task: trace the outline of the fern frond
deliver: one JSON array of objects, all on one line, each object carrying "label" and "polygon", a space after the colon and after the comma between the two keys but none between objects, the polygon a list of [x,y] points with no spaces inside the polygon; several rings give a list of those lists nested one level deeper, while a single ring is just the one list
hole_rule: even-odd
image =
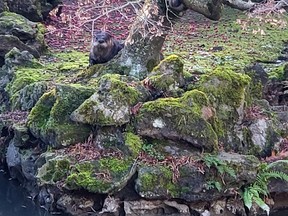
[{"label": "fern frond", "polygon": [[266,211],[267,215],[269,215],[270,211],[270,207],[263,201],[264,200],[259,197],[253,197],[253,199],[258,206],[265,211]]},{"label": "fern frond", "polygon": [[232,177],[235,179],[237,178],[236,175],[235,170],[233,168],[226,166],[225,167],[225,172],[226,172]]},{"label": "fern frond", "polygon": [[288,160],[279,160],[274,162],[273,162],[267,165],[267,169],[269,169],[280,163],[287,163],[288,165]]},{"label": "fern frond", "polygon": [[266,179],[274,178],[278,178],[285,181],[288,181],[288,175],[285,173],[277,171],[268,171],[270,172],[266,172],[262,174],[262,176],[268,178]]},{"label": "fern frond", "polygon": [[252,206],[252,201],[253,195],[248,188],[245,188],[243,194],[243,198],[242,196],[244,203],[244,205],[250,210]]}]

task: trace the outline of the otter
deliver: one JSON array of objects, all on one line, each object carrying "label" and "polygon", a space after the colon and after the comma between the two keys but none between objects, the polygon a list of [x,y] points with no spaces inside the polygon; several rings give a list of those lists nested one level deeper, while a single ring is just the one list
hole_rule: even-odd
[{"label": "otter", "polygon": [[98,31],[93,38],[93,39],[90,51],[89,60],[89,66],[91,66],[95,64],[100,64],[105,63],[109,61],[116,55],[117,55],[120,50],[123,49],[124,45],[114,38],[113,36],[106,32],[102,31]]},{"label": "otter", "polygon": [[183,2],[181,1],[183,0],[167,0],[167,4],[170,10],[172,10],[174,12],[182,12],[186,10],[187,9]]}]

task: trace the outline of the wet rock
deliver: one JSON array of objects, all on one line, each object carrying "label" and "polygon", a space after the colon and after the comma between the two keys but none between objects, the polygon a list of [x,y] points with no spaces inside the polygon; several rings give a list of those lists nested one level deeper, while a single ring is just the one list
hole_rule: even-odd
[{"label": "wet rock", "polygon": [[91,128],[87,125],[80,125],[75,123],[70,120],[70,114],[86,99],[93,93],[93,89],[76,85],[56,85],[54,89],[53,89],[41,96],[41,97],[31,111],[28,117],[28,126],[31,132],[36,138],[40,138],[46,144],[56,148],[73,144],[84,141],[89,135]]},{"label": "wet rock", "polygon": [[41,207],[48,211],[53,210],[53,204],[55,200],[54,201],[54,196],[50,189],[48,188],[50,187],[42,187],[37,197],[37,199]]},{"label": "wet rock", "polygon": [[111,75],[107,74],[107,75],[102,76],[98,82],[98,87],[97,91],[71,114],[71,119],[74,121],[93,125],[106,126],[120,126],[129,122],[130,120],[130,107],[136,104],[139,98],[139,92],[134,88],[119,79],[120,75]]},{"label": "wet rock", "polygon": [[22,179],[21,166],[21,156],[19,152],[19,148],[17,147],[15,147],[14,142],[10,142],[8,147],[7,150],[6,157],[6,161],[9,171],[10,174],[12,178],[21,179]]},{"label": "wet rock", "polygon": [[124,138],[122,134],[121,129],[116,127],[102,127],[97,130],[97,134],[95,139],[95,143],[98,148],[100,149],[115,148],[113,147],[126,151],[123,149],[124,145]]},{"label": "wet rock", "polygon": [[27,45],[22,42],[16,37],[12,35],[0,35],[0,39],[2,42],[0,48],[0,56],[3,60],[6,53],[7,53],[14,47],[18,48],[20,50],[26,50],[33,54],[36,57],[40,57],[40,55],[38,51],[31,47]]},{"label": "wet rock", "polygon": [[121,214],[119,214],[120,212],[120,200],[118,199],[113,198],[115,197],[107,197],[105,200],[103,207],[101,211],[100,213],[99,211],[99,215],[104,216],[111,216],[113,215],[117,216]]},{"label": "wet rock", "polygon": [[232,198],[228,198],[228,199],[226,203],[226,207],[233,215],[246,216],[246,213],[244,205],[242,201],[238,199]]},{"label": "wet rock", "polygon": [[13,138],[14,145],[17,147],[31,147],[29,142],[30,140],[30,134],[27,127],[23,125],[15,124],[13,126],[14,137]]},{"label": "wet rock", "polygon": [[0,13],[4,11],[8,11],[8,9],[9,9],[7,5],[7,1],[5,0],[4,0],[0,2]]}]

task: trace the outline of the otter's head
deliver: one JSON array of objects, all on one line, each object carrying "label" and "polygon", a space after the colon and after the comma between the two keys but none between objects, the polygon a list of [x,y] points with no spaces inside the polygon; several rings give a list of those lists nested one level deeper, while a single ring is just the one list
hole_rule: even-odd
[{"label": "otter's head", "polygon": [[108,48],[106,47],[113,47],[113,38],[109,33],[101,31],[97,31],[93,39],[93,47],[99,50],[104,50]]}]

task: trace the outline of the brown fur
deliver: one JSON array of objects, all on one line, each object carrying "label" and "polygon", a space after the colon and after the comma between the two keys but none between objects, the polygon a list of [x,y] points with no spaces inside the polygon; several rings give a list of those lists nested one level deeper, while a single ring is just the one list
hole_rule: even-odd
[{"label": "brown fur", "polygon": [[124,46],[125,45],[121,44],[108,33],[106,32],[98,31],[93,39],[93,42],[90,50],[89,61],[89,65],[92,66],[90,65],[105,63],[112,59]]}]

